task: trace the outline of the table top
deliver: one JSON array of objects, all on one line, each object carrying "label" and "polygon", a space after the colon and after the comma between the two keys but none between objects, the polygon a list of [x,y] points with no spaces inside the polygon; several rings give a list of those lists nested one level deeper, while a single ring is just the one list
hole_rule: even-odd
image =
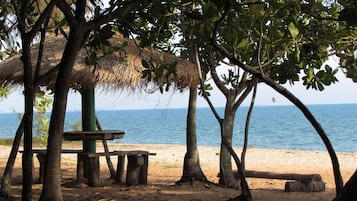
[{"label": "table top", "polygon": [[103,130],[99,131],[74,131],[64,132],[63,135],[64,140],[68,141],[79,140],[109,140],[120,139],[124,137],[125,132],[121,130]]}]

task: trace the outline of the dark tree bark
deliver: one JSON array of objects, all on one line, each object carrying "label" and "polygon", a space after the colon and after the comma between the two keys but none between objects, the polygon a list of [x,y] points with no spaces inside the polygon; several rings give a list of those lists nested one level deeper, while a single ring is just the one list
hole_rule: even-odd
[{"label": "dark tree bark", "polygon": [[336,197],[333,201],[356,201],[357,199],[357,190],[356,192],[357,186],[357,171],[355,171],[355,172],[351,177],[347,183],[345,185],[342,190],[341,194],[337,196]]},{"label": "dark tree bark", "polygon": [[83,24],[79,23],[76,26],[71,28],[66,46],[62,58],[59,65],[59,69],[55,87],[55,92],[52,112],[51,114],[49,131],[45,169],[43,188],[40,198],[40,201],[62,201],[63,199],[61,189],[61,171],[60,167],[61,161],[61,153],[65,115],[69,85],[76,56],[81,46],[81,43],[84,36],[84,29]]},{"label": "dark tree bark", "polygon": [[180,182],[191,181],[193,180],[206,181],[207,179],[202,170],[200,165],[198,147],[197,149],[197,144],[196,121],[196,110],[197,92],[197,88],[193,86],[190,90],[189,103],[187,117],[186,140],[186,144],[187,150],[184,158],[183,173]]},{"label": "dark tree bark", "polygon": [[32,201],[32,168],[33,164],[32,155],[32,139],[33,117],[33,107],[34,89],[32,71],[31,53],[30,48],[30,43],[32,42],[32,38],[24,37],[22,42],[23,48],[22,58],[24,65],[24,84],[25,88],[24,92],[25,96],[24,122],[24,149],[22,161],[23,178],[22,201]]},{"label": "dark tree bark", "polygon": [[[23,118],[24,124],[24,149],[22,161],[23,171],[23,177],[22,200],[25,201],[32,201],[32,168],[33,164],[32,157],[32,138],[33,116],[33,107],[34,103],[33,101],[35,94],[35,79],[33,74],[33,70],[31,52],[31,45],[34,38],[41,28],[43,24],[51,13],[53,8],[55,4],[55,0],[52,0],[34,22],[29,18],[33,18],[32,13],[32,6],[31,1],[18,1],[20,2],[11,1],[16,16],[17,22],[17,27],[20,32],[21,36],[22,52],[22,58],[24,73],[24,93],[25,97],[24,104],[24,114]],[[39,55],[38,65],[39,64],[41,55]]]},{"label": "dark tree bark", "polygon": [[16,132],[15,137],[13,142],[11,151],[6,165],[2,180],[0,192],[1,196],[6,198],[10,197],[11,193],[11,179],[13,168],[19,148],[24,130],[24,119],[22,118],[19,126]]},{"label": "dark tree bark", "polygon": [[56,5],[63,13],[70,27],[69,32],[68,40],[60,62],[55,86],[53,107],[51,115],[50,122],[45,168],[44,181],[40,201],[62,201],[63,199],[61,191],[61,172],[60,167],[62,142],[63,136],[64,122],[70,79],[71,79],[73,66],[77,55],[85,38],[90,31],[114,19],[119,19],[124,17],[139,4],[138,0],[131,1],[118,8],[113,8],[112,12],[101,15],[92,21],[86,22],[85,15],[86,15],[87,1],[85,0],[77,0],[75,3],[75,11],[64,1],[58,1]]}]

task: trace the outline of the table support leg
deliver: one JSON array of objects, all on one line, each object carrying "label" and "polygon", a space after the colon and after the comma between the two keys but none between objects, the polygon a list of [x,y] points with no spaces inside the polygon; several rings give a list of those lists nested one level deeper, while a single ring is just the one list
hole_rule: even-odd
[{"label": "table support leg", "polygon": [[78,153],[77,156],[77,182],[79,183],[83,181],[84,179],[84,155],[80,153]]},{"label": "table support leg", "polygon": [[87,161],[89,165],[88,170],[89,171],[88,178],[88,186],[95,187],[101,186],[100,181],[100,173],[99,156],[97,155],[93,156],[89,156],[87,157]]}]

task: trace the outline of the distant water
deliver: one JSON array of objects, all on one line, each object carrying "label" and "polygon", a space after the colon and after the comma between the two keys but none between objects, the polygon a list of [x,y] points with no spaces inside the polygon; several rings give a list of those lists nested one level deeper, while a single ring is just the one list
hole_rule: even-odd
[{"label": "distant water", "polygon": [[[249,147],[305,150],[326,150],[317,133],[299,110],[294,106],[256,106],[253,111],[250,126],[249,135]],[[150,110],[127,110],[105,111],[98,111],[97,115],[102,125],[103,129],[114,129],[125,130],[126,133],[124,138],[117,141],[119,143],[158,144],[185,144],[186,139],[185,135],[186,131],[186,109],[152,109]],[[327,133],[336,151],[353,152],[357,152],[357,104],[341,104],[337,105],[312,105],[308,106]],[[220,132],[219,125],[209,108],[199,108],[197,111],[197,121],[198,145],[219,146],[220,142]],[[18,116],[13,113],[8,113],[4,114],[0,114],[0,138],[4,138],[13,137],[19,122]],[[248,107],[243,107],[239,109],[234,130],[234,146],[242,146],[245,120]],[[66,123],[65,130],[70,131],[74,122],[80,120],[81,116],[80,112],[68,112],[66,118]],[[218,112],[223,113],[223,108],[220,108]]]}]

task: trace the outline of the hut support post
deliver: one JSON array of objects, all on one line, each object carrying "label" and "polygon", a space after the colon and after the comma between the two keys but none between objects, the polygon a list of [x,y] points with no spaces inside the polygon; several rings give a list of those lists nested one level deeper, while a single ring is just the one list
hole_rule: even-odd
[{"label": "hut support post", "polygon": [[[95,103],[94,88],[95,87],[88,86],[82,90],[82,130],[85,131],[95,131],[96,129]],[[83,142],[83,151],[86,153],[96,153],[96,141],[94,140],[86,140],[84,141]],[[89,165],[91,164],[88,164],[87,160],[84,160],[84,174],[86,178],[88,174]]]}]

